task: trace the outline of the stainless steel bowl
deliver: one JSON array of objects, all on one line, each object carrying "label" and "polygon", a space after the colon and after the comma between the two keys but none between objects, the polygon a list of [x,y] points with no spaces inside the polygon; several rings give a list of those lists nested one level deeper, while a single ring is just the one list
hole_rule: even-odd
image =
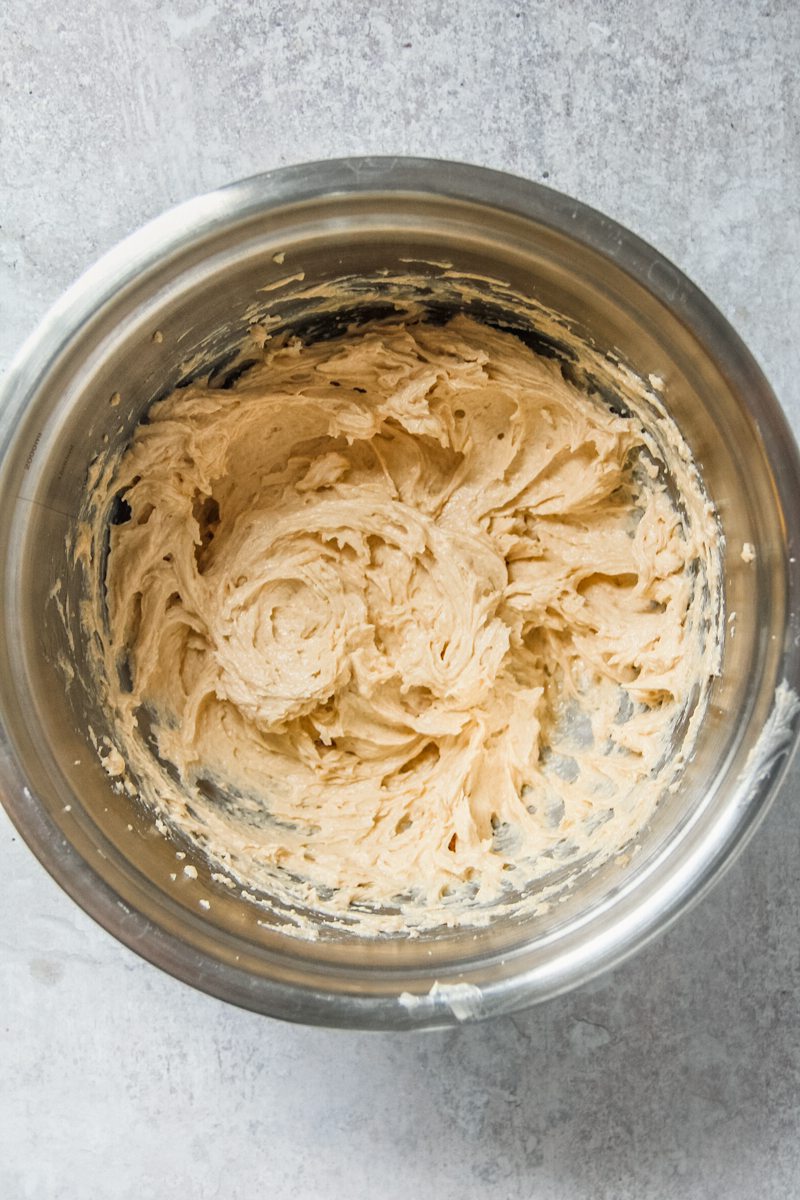
[{"label": "stainless steel bowl", "polygon": [[[0,412],[0,566],[3,602],[0,650],[0,786],[6,808],[31,849],[63,888],[104,927],[146,959],[210,994],[265,1013],[311,1023],[374,1028],[430,1027],[511,1011],[571,988],[634,951],[704,891],[751,834],[783,772],[797,730],[800,669],[800,575],[794,518],[800,510],[800,469],[792,436],[767,382],[735,333],[703,295],[667,260],[622,227],[565,196],[520,179],[472,167],[433,161],[381,158],[344,160],[287,168],[232,185],[174,209],[129,238],[89,270],[52,310],[18,356],[4,382]],[[694,755],[677,794],[661,805],[630,862],[610,862],[548,914],[410,939],[359,940],[347,935],[307,943],[288,937],[258,909],[217,885],[200,859],[198,881],[169,882],[179,843],[158,833],[135,801],[115,795],[87,737],[87,726],[104,722],[89,684],[74,608],[78,583],[66,548],[90,462],[104,444],[124,444],[149,402],[199,365],[225,359],[269,294],[259,290],[301,267],[306,276],[283,284],[278,310],[287,324],[320,332],[296,294],[310,283],[349,276],[348,319],[359,311],[360,282],[417,273],[418,295],[441,295],[446,261],[458,271],[502,280],[509,288],[563,314],[602,350],[613,349],[638,371],[665,379],[667,404],[694,450],[726,535],[725,603],[737,616]],[[74,626],[66,631],[51,598],[59,580]],[[484,316],[514,318],[491,296]],[[67,688],[59,658],[71,661],[76,679]],[[739,552],[745,541],[756,547],[755,562],[744,563]],[[214,896],[210,912],[197,909],[201,895]]]}]

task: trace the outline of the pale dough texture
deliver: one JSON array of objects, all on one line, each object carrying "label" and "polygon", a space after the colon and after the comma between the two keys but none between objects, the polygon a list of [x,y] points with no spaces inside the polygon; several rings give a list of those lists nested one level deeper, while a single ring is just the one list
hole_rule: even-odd
[{"label": "pale dough texture", "polygon": [[700,491],[681,507],[670,498],[657,446],[635,414],[612,409],[566,382],[557,364],[535,355],[514,337],[459,318],[442,327],[416,322],[375,324],[326,343],[266,345],[262,360],[227,391],[194,384],[153,406],[113,475],[113,490],[127,506],[112,529],[106,574],[110,695],[127,761],[142,774],[145,725],[173,774],[149,790],[179,824],[200,834],[209,853],[248,882],[280,877],[306,904],[332,914],[394,904],[411,925],[462,920],[467,909],[518,892],[557,869],[618,853],[645,822],[686,752],[674,732],[712,673],[703,586],[717,528]]}]

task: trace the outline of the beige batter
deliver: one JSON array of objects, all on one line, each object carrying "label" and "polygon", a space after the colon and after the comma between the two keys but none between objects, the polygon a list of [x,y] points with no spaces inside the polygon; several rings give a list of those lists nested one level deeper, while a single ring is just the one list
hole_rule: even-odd
[{"label": "beige batter", "polygon": [[[108,485],[130,508],[112,532],[106,575],[109,626],[104,651],[119,745],[146,794],[249,886],[281,884],[282,894],[331,915],[366,911],[364,931],[459,922],[561,870],[618,853],[640,830],[691,747],[675,726],[692,709],[714,669],[708,587],[718,530],[677,430],[664,422],[655,440],[635,415],[621,416],[566,383],[556,363],[536,356],[515,338],[459,318],[442,328],[411,322],[369,326],[335,342],[278,345],[228,391],[193,384],[152,407]],[[680,510],[667,493],[661,457],[665,431],[684,473]],[[156,773],[144,745],[147,726],[171,772]],[[394,906],[400,917],[370,913],[374,906]]]}]

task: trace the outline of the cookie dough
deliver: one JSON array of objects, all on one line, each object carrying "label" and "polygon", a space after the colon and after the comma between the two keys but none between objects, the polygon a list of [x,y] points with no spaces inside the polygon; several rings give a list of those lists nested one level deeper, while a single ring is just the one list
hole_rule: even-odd
[{"label": "cookie dough", "polygon": [[[668,487],[662,447],[634,412],[619,411],[566,381],[557,362],[539,357],[516,338],[461,317],[442,327],[415,321],[375,324],[328,342],[266,344],[262,360],[227,390],[194,384],[153,405],[116,469],[111,487],[119,501],[105,573],[109,694],[126,759],[135,766],[148,739],[165,765],[151,795],[246,884],[278,878],[306,904],[328,914],[391,909],[410,925],[458,920],[553,873],[615,854],[641,829],[689,748],[686,718],[713,673],[707,577],[718,529],[692,468],[679,504]],[[689,457],[676,429],[669,428],[680,461]],[[370,931],[387,928],[374,913]]]}]

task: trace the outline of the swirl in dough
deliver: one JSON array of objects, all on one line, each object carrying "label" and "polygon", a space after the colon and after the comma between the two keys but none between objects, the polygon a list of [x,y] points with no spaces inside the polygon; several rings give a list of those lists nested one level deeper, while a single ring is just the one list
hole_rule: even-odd
[{"label": "swirl in dough", "polygon": [[448,895],[490,901],[562,865],[615,853],[636,833],[657,800],[676,722],[708,672],[700,584],[717,532],[707,505],[693,524],[672,502],[659,471],[656,446],[634,414],[619,415],[565,381],[557,364],[535,355],[514,337],[459,317],[443,327],[411,322],[375,324],[329,342],[278,344],[228,391],[193,384],[153,406],[118,467],[113,488],[128,507],[112,530],[106,577],[110,656],[125,667],[131,688],[114,685],[113,702],[130,739],[146,711],[161,755],[177,774],[191,807],[170,806],[173,818],[200,833],[210,854],[249,881],[274,869],[302,884],[304,900],[327,910],[397,903],[424,915]]}]

